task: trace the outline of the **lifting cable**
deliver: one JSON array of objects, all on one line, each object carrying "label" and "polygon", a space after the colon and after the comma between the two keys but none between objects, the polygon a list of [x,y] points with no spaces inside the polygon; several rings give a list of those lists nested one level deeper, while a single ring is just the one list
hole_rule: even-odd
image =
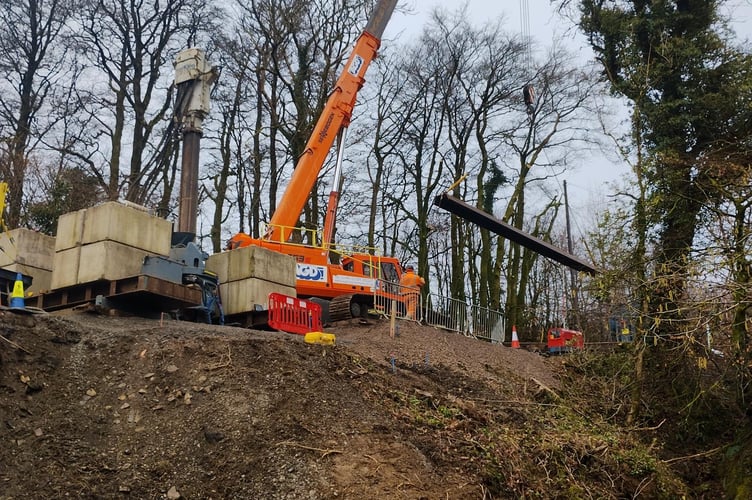
[{"label": "lifting cable", "polygon": [[[527,75],[530,75],[532,70],[532,57],[530,25],[530,17],[529,4],[528,0],[520,0],[520,14],[522,42],[524,46],[523,60]],[[535,108],[535,91],[532,84],[529,80],[522,88],[525,108],[530,120],[532,121]]]}]

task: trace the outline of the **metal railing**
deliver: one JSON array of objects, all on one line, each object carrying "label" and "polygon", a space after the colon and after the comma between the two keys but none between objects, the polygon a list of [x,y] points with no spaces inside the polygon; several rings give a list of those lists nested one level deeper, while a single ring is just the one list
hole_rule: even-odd
[{"label": "metal railing", "polygon": [[499,311],[494,310],[480,306],[472,305],[471,309],[473,321],[472,325],[473,327],[472,334],[474,337],[486,340],[494,344],[500,344],[504,342],[505,326],[505,320],[503,314]]},{"label": "metal railing", "polygon": [[408,314],[407,296],[404,292],[405,288],[398,283],[384,280],[378,280],[374,292],[374,308],[376,312],[385,316],[390,317],[394,311],[396,319],[422,322],[424,311],[422,296],[411,294],[415,301],[415,311],[412,316]]},{"label": "metal railing", "polygon": [[374,309],[380,314],[389,317],[394,309],[396,319],[423,322],[428,325],[448,330],[497,344],[504,342],[505,322],[501,312],[471,304],[455,299],[435,294],[428,294],[424,302],[422,295],[417,297],[417,304],[415,317],[409,317],[406,300],[396,300],[385,296],[380,290],[395,293],[402,288],[398,283],[379,280],[374,296]]},{"label": "metal railing", "polygon": [[268,240],[274,242],[292,246],[310,247],[332,252],[342,256],[356,254],[368,254],[372,255],[376,258],[383,256],[379,248],[362,245],[335,243],[324,245],[322,241],[323,230],[314,228],[308,228],[296,226],[289,226],[266,223],[261,223],[260,229],[262,234],[267,234],[271,233],[272,229],[278,229],[279,239]]}]

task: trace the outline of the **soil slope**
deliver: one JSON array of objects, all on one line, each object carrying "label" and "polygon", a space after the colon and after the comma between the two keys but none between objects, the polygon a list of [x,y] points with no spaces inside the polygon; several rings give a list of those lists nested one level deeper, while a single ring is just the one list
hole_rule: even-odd
[{"label": "soil slope", "polygon": [[[372,320],[366,325],[344,322],[326,330],[337,335],[336,346],[308,344],[298,335],[129,317],[24,315],[3,313],[0,360],[0,499],[79,497],[83,498],[296,499],[362,498],[431,499],[632,497],[638,491],[669,497],[683,489],[680,483],[660,479],[655,468],[641,471],[620,451],[633,445],[625,435],[590,426],[577,409],[569,408],[560,398],[563,360],[495,345],[407,322],[400,323],[396,337],[391,338],[387,321]],[[573,430],[571,437],[552,432],[551,423],[558,419]]]}]

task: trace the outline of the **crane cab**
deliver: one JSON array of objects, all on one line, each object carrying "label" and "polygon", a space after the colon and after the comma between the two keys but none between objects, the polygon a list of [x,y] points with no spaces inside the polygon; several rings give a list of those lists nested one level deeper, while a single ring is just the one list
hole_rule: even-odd
[{"label": "crane cab", "polygon": [[343,257],[341,263],[343,270],[388,282],[399,283],[402,269],[396,258],[376,256],[368,254],[354,254]]}]

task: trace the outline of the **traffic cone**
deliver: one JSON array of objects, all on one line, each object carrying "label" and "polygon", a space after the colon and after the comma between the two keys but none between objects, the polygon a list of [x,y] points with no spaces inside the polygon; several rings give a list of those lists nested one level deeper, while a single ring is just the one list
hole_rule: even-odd
[{"label": "traffic cone", "polygon": [[17,274],[10,300],[10,308],[16,308],[25,309],[25,305],[23,283],[23,279],[21,274],[17,272]]},{"label": "traffic cone", "polygon": [[516,326],[512,326],[512,338],[511,347],[514,348],[518,349],[520,348],[520,344],[517,333],[516,328]]}]

